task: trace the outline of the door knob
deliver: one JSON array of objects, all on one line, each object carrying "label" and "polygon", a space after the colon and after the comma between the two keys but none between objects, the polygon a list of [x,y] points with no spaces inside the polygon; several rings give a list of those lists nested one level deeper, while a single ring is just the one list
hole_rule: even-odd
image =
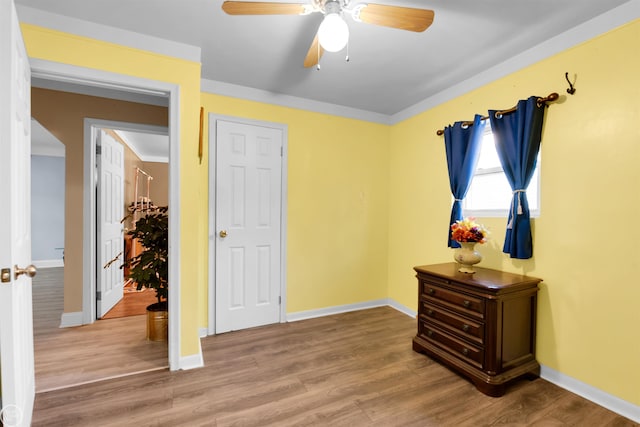
[{"label": "door knob", "polygon": [[14,278],[17,279],[20,275],[25,274],[31,278],[33,278],[37,273],[37,268],[32,264],[23,269],[18,267],[19,266],[15,265],[14,270]]},{"label": "door knob", "polygon": [[228,237],[227,236],[227,232],[226,230],[222,230],[219,232],[219,236],[222,238]]}]

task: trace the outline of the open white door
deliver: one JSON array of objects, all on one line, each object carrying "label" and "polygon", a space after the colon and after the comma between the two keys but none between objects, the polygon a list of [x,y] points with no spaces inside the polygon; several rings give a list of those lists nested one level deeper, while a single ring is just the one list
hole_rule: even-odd
[{"label": "open white door", "polygon": [[219,333],[279,322],[280,318],[281,288],[281,192],[283,129],[277,128],[216,120],[216,259],[215,264],[216,308],[215,333]]},{"label": "open white door", "polygon": [[35,394],[31,276],[35,275],[35,268],[31,266],[30,201],[30,68],[20,29],[13,0],[0,0],[0,91],[0,267],[1,271],[0,290],[0,327],[1,421],[7,426],[30,426]]},{"label": "open white door", "polygon": [[[124,214],[124,148],[117,140],[102,129],[98,133],[97,145],[98,149],[97,158],[99,175],[97,193],[97,248],[98,270],[97,274],[96,311],[98,319],[102,317],[119,301],[123,298],[124,278],[123,271],[120,267],[124,256],[124,227],[122,221]],[[118,262],[110,262],[118,257]]]}]

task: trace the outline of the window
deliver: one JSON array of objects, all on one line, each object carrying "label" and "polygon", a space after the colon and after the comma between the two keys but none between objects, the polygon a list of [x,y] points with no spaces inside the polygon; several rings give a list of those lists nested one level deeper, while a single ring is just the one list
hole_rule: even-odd
[{"label": "window", "polygon": [[[463,212],[464,216],[485,217],[508,217],[508,210],[511,204],[512,192],[499,160],[494,143],[490,123],[486,123],[485,132],[482,140],[479,161],[468,192],[463,202]],[[527,190],[527,196],[531,217],[539,217],[539,177],[540,155],[538,155],[537,166]]]}]

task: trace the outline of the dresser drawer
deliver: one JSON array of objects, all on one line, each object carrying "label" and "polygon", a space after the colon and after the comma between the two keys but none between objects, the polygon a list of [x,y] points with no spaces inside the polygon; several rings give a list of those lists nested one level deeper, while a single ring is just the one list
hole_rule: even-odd
[{"label": "dresser drawer", "polygon": [[485,304],[483,299],[477,297],[443,288],[427,281],[421,281],[421,289],[424,299],[434,303],[443,305],[456,311],[474,316],[483,319],[485,311]]},{"label": "dresser drawer", "polygon": [[421,319],[419,322],[419,328],[418,335],[457,357],[478,368],[482,369],[484,360],[484,350],[473,345],[467,343],[439,329],[427,320]]},{"label": "dresser drawer", "polygon": [[421,301],[420,314],[443,329],[458,335],[479,345],[482,346],[484,342],[484,323],[471,320],[457,315],[452,312],[442,309],[424,300]]}]

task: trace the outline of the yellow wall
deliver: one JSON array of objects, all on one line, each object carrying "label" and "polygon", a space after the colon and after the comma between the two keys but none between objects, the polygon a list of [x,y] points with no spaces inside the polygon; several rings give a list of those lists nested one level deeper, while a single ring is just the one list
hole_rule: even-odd
[{"label": "yellow wall", "polygon": [[202,103],[207,113],[236,116],[288,125],[287,272],[287,313],[386,298],[387,226],[389,126],[209,94],[202,94]]},{"label": "yellow wall", "polygon": [[180,245],[181,263],[180,267],[181,305],[180,333],[181,337],[181,356],[199,354],[198,315],[193,308],[198,306],[198,290],[207,286],[207,264],[199,261],[207,249],[207,212],[202,210],[198,200],[206,194],[207,170],[198,163],[197,152],[199,124],[200,80],[200,64],[51,30],[23,23],[22,30],[29,57],[41,59],[176,84],[180,86],[180,210],[182,214],[180,228],[181,238]]},{"label": "yellow wall", "polygon": [[[640,182],[640,134],[638,127],[640,88],[640,60],[635,53],[640,35],[640,23],[634,22],[471,92],[391,127],[199,92],[200,68],[197,64],[25,25],[23,29],[29,53],[33,57],[177,83],[181,86],[181,238],[182,356],[197,353],[197,326],[206,326],[208,151],[206,144],[202,165],[196,160],[198,109],[200,102],[207,112],[287,124],[289,130],[287,255],[288,313],[389,297],[415,310],[417,290],[412,266],[452,260],[452,253],[445,243],[451,198],[449,194],[443,140],[434,133],[444,125],[488,109],[513,107],[516,99],[557,91],[564,97],[549,107],[543,137],[541,170],[542,216],[534,222],[534,259],[513,261],[501,253],[504,219],[481,219],[491,228],[493,241],[481,248],[485,257],[482,265],[544,278],[539,296],[537,357],[542,364],[636,405],[640,404],[639,340],[633,335],[639,320],[635,303],[640,300],[640,289],[634,276],[640,267],[637,256],[624,257],[624,251],[640,239],[639,226],[622,230],[621,220],[632,221],[640,206],[640,192],[635,188]],[[576,95],[566,95],[565,71],[578,75]]]},{"label": "yellow wall", "polygon": [[[539,295],[537,357],[542,364],[636,405],[640,405],[640,342],[638,336],[640,289],[637,278],[640,260],[632,251],[640,237],[636,214],[640,209],[640,127],[640,57],[636,54],[640,37],[640,22],[636,21],[457,98],[394,126],[391,130],[389,224],[389,296],[414,310],[417,305],[413,265],[452,261],[452,250],[446,247],[446,234],[451,198],[449,192],[443,138],[435,135],[436,130],[454,121],[472,119],[474,113],[485,113],[490,108],[510,108],[518,100],[533,95],[545,96],[553,90],[562,95],[560,101],[550,105],[547,111],[541,151],[541,217],[534,221],[534,257],[529,260],[512,260],[501,252],[504,234],[505,219],[480,219],[492,232],[492,241],[480,248],[484,256],[482,266],[532,275],[544,279]],[[572,97],[566,93],[565,71],[577,75],[576,92]]]}]

